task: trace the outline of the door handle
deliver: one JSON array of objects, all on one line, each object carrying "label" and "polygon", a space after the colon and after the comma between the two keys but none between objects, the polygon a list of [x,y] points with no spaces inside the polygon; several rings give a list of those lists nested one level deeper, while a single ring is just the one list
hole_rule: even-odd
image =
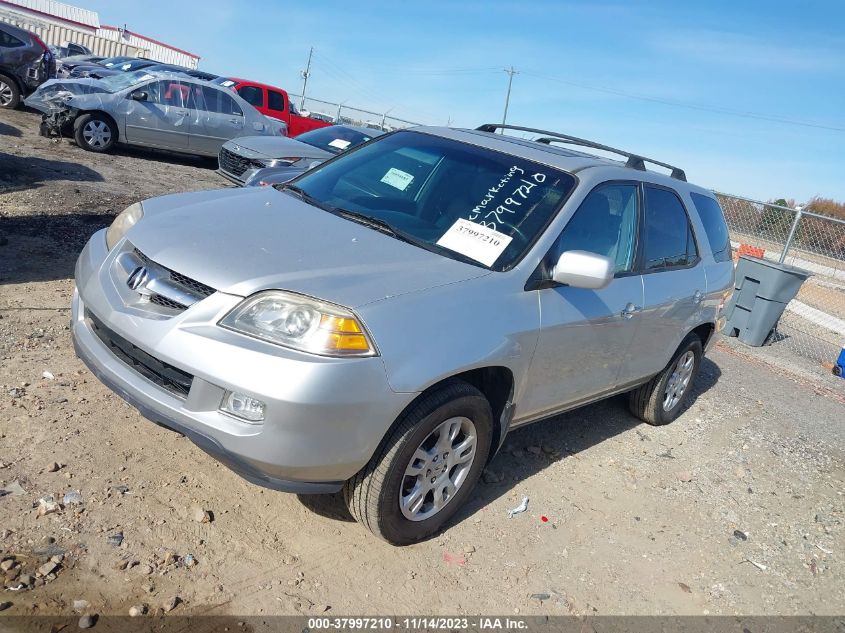
[{"label": "door handle", "polygon": [[625,319],[631,319],[635,313],[639,312],[642,308],[633,304],[629,302],[625,307],[621,313],[621,316]]},{"label": "door handle", "polygon": [[699,304],[703,301],[704,295],[698,290],[696,290],[693,296],[693,301],[695,304]]},{"label": "door handle", "polygon": [[242,122],[240,119],[230,119],[229,122],[234,125],[237,125]]}]

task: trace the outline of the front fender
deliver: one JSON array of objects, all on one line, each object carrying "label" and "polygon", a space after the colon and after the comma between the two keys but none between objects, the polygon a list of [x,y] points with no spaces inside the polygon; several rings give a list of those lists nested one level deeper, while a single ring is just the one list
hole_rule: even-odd
[{"label": "front fender", "polygon": [[540,319],[537,292],[525,292],[521,284],[509,283],[508,275],[494,274],[433,288],[425,291],[389,298],[364,306],[358,310],[383,356],[391,388],[398,392],[420,392],[445,379],[468,370],[491,366],[506,366],[514,375],[514,398],[518,399],[524,388],[524,378],[537,344]]}]

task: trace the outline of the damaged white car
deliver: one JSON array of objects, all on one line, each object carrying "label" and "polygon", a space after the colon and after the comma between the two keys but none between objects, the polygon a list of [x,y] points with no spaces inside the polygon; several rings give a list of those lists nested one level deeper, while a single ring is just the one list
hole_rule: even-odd
[{"label": "damaged white car", "polygon": [[148,72],[143,70],[99,79],[52,80],[45,83],[25,101],[27,105],[43,113],[41,133],[46,136],[72,136],[81,148],[95,152],[108,152],[117,143],[162,149],[205,156],[216,156],[225,141],[242,136],[285,136],[287,131],[284,123],[269,119],[237,95],[212,84],[172,72]]}]

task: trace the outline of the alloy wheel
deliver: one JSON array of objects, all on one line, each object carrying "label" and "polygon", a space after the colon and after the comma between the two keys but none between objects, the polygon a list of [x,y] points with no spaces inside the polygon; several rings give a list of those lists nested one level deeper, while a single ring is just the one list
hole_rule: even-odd
[{"label": "alloy wheel", "polygon": [[664,392],[663,407],[664,411],[669,411],[677,405],[685,394],[691,379],[695,365],[695,355],[692,350],[688,350],[678,359],[673,368]]},{"label": "alloy wheel", "polygon": [[11,104],[14,97],[14,93],[11,86],[4,82],[5,81],[0,80],[0,107],[7,107]]},{"label": "alloy wheel", "polygon": [[422,521],[435,515],[453,498],[467,479],[476,455],[477,435],[475,424],[467,417],[454,417],[448,419],[435,428],[423,441],[415,451],[405,471],[399,493],[399,504],[403,516],[412,521]]}]

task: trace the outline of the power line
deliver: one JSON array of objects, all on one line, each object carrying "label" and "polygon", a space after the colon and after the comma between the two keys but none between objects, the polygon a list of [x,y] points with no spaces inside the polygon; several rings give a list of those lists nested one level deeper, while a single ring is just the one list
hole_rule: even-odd
[{"label": "power line", "polygon": [[777,123],[834,131],[845,132],[845,127],[841,127],[792,119],[759,113],[734,110],[717,106],[706,105],[649,96],[596,85],[586,84],[526,71],[523,71],[525,75],[544,80],[589,90],[601,92],[643,101],[707,112],[722,114]]}]

